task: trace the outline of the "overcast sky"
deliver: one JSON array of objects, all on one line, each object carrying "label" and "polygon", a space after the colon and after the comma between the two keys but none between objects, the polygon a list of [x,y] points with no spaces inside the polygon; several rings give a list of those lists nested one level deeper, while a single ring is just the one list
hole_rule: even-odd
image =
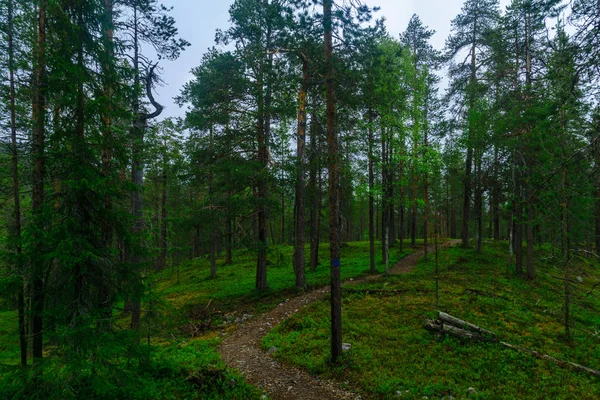
[{"label": "overcast sky", "polygon": [[[158,100],[166,107],[163,117],[182,117],[186,114],[173,101],[173,97],[178,95],[184,84],[191,79],[190,70],[199,65],[202,56],[208,48],[214,45],[215,29],[226,29],[229,25],[228,9],[234,0],[163,0],[165,5],[174,7],[172,14],[176,21],[181,37],[190,42],[191,46],[182,54],[178,60],[172,62],[166,61],[162,62],[164,86],[157,88]],[[388,31],[392,35],[397,38],[400,33],[404,31],[412,14],[419,15],[424,24],[437,32],[432,39],[432,43],[435,48],[441,49],[450,31],[450,22],[460,11],[464,0],[362,0],[370,6],[378,6],[382,9],[377,13],[375,17],[385,17]],[[500,0],[503,9],[511,0]]]}]

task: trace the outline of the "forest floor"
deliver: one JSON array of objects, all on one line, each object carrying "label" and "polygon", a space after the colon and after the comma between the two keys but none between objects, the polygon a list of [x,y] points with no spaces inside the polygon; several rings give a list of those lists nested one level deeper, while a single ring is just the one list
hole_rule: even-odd
[{"label": "forest floor", "polygon": [[[276,362],[303,370],[314,381],[338,381],[346,393],[358,393],[364,399],[376,400],[409,399],[600,399],[599,379],[591,375],[561,366],[548,359],[541,360],[525,353],[506,348],[497,342],[473,342],[435,334],[424,329],[424,320],[436,318],[437,309],[495,332],[499,340],[600,371],[600,298],[595,291],[599,278],[598,261],[583,257],[571,266],[571,335],[566,337],[564,323],[564,285],[560,252],[544,245],[536,249],[537,279],[533,282],[515,275],[514,266],[509,263],[508,242],[485,241],[483,252],[455,247],[439,252],[437,269],[433,252],[426,260],[415,253],[402,261],[417,267],[401,269],[401,273],[374,280],[363,280],[343,291],[343,341],[352,345],[336,365],[329,364],[329,301],[324,297],[299,310],[269,331],[260,344],[263,350],[276,349],[272,355]],[[283,395],[275,398],[303,398]]]},{"label": "forest floor", "polygon": [[[369,242],[350,242],[342,244],[343,341],[352,345],[335,365],[330,363],[330,325],[328,244],[321,245],[319,268],[305,271],[309,289],[304,293],[293,288],[292,246],[272,246],[269,253],[269,290],[262,292],[255,291],[255,253],[242,249],[235,252],[232,265],[219,258],[216,277],[210,277],[207,257],[196,258],[149,276],[151,291],[144,308],[150,310],[141,321],[148,340],[137,354],[119,352],[114,364],[94,370],[93,379],[109,382],[111,395],[98,395],[94,398],[187,400],[296,399],[367,399],[371,400],[474,399],[600,399],[599,378],[506,348],[497,343],[477,343],[437,335],[423,329],[424,320],[437,317],[437,309],[497,333],[500,340],[600,371],[600,324],[599,265],[596,259],[580,257],[571,266],[571,336],[564,335],[564,265],[559,251],[547,245],[536,246],[537,279],[533,282],[517,276],[508,253],[508,243],[489,241],[481,252],[454,246],[424,258],[422,240],[414,247],[393,245],[389,259],[398,261],[388,276],[369,274]],[[19,384],[17,314],[8,303],[0,303],[0,400],[23,387]],[[57,394],[54,398],[65,398],[71,373],[50,353],[45,378]],[[116,324],[126,336],[129,317],[115,308]],[[380,249],[381,243],[377,242],[376,266],[380,275],[384,270]],[[106,344],[109,351],[115,346],[118,341]]]},{"label": "forest floor", "polygon": [[[224,339],[219,349],[220,354],[227,365],[240,371],[248,382],[262,389],[273,399],[304,399],[308,400],[339,399],[360,399],[361,396],[345,388],[343,384],[330,379],[321,379],[311,375],[304,370],[277,361],[271,356],[277,349],[273,347],[267,351],[263,349],[262,340],[273,328],[296,313],[303,308],[322,299],[330,293],[330,287],[323,287],[308,292],[280,303],[277,307],[257,318],[248,321],[240,325],[232,335]],[[404,274],[409,272],[424,254],[424,250],[419,250],[400,259],[389,272],[393,274]],[[381,275],[372,275],[359,279],[345,282],[344,286],[372,281],[379,279]],[[455,240],[441,244],[439,248],[445,248],[460,243]],[[434,252],[434,246],[429,246],[429,251]]]}]

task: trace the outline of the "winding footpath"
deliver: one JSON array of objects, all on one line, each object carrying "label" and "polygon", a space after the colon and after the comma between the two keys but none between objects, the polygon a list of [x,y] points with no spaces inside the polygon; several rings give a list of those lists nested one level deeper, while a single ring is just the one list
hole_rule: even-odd
[{"label": "winding footpath", "polygon": [[[260,388],[269,395],[269,398],[279,400],[295,399],[312,400],[339,399],[362,399],[358,395],[342,388],[340,383],[332,380],[323,380],[312,376],[305,371],[297,368],[285,365],[275,360],[261,348],[261,341],[271,329],[303,308],[321,299],[329,293],[330,287],[322,287],[290,299],[262,316],[250,320],[240,325],[234,333],[224,339],[219,349],[221,356],[229,367],[239,370],[248,382]],[[419,250],[398,261],[390,271],[391,274],[403,274],[409,272],[424,254],[424,250]],[[372,275],[360,280],[353,280],[353,284],[379,279],[380,275]],[[457,239],[439,245],[440,249],[461,243]],[[430,253],[434,251],[433,246],[429,246]]]}]

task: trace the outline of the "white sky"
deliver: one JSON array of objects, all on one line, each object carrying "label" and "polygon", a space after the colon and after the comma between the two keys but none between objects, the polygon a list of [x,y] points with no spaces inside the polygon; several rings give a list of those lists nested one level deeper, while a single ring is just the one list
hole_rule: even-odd
[{"label": "white sky", "polygon": [[[227,29],[229,25],[228,9],[234,0],[162,0],[165,5],[174,7],[172,14],[176,21],[181,36],[192,44],[185,50],[177,61],[162,61],[164,86],[157,88],[157,97],[160,103],[166,107],[162,117],[183,117],[186,112],[173,103],[173,97],[178,95],[184,84],[191,79],[190,70],[200,64],[202,56],[208,48],[214,45],[215,29]],[[412,14],[418,14],[424,24],[437,32],[432,39],[433,46],[438,49],[443,48],[446,39],[450,32],[450,22],[459,13],[464,0],[363,0],[368,6],[378,6],[382,9],[376,14],[377,18],[384,15],[388,32],[396,38],[405,29]],[[502,9],[509,4],[510,0],[499,0]]]}]

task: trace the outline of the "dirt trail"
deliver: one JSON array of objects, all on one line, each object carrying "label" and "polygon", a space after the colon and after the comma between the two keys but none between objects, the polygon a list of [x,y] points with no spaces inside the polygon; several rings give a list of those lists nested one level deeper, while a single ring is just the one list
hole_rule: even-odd
[{"label": "dirt trail", "polygon": [[[279,323],[296,313],[302,308],[320,299],[329,293],[329,286],[311,291],[282,303],[270,312],[240,325],[232,335],[224,339],[219,349],[222,357],[228,366],[239,370],[248,382],[263,389],[271,399],[299,399],[314,400],[337,399],[362,399],[359,395],[343,389],[338,382],[319,379],[298,368],[288,366],[276,361],[266,352],[261,349],[261,342],[264,336]],[[419,250],[397,262],[391,270],[391,274],[401,274],[409,272],[416,263],[424,254],[423,250]],[[440,249],[459,243],[460,241],[454,240],[439,245]],[[358,283],[379,278],[379,276],[370,276],[360,280],[355,280],[351,283]],[[433,252],[433,246],[429,246],[430,252]]]}]

